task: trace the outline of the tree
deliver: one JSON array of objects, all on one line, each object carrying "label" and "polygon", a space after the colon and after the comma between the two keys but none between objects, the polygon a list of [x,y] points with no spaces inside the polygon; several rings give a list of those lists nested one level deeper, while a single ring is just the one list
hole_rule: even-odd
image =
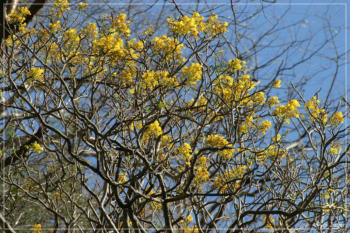
[{"label": "tree", "polygon": [[[348,134],[349,126],[343,122],[348,116],[347,101],[337,96],[338,103],[329,104],[316,94],[308,99],[299,87],[302,83],[290,84],[278,78],[282,73],[295,67],[283,64],[270,74],[271,79],[259,85],[254,81],[263,67],[250,65],[261,48],[256,42],[249,57],[240,51],[239,44],[229,43],[230,24],[236,26],[234,35],[247,38],[235,16],[233,24],[210,12],[195,10],[185,13],[174,1],[174,8],[179,14],[168,18],[165,29],[162,23],[142,29],[142,24],[132,25],[126,14],[120,12],[103,15],[88,21],[84,16],[89,10],[84,3],[69,5],[68,1],[55,1],[47,11],[53,16],[46,20],[42,19],[27,27],[27,17],[34,14],[22,5],[7,17],[14,27],[9,27],[9,34],[5,37],[1,70],[3,103],[1,179],[4,193],[1,204],[5,212],[1,217],[3,228],[10,232],[14,229],[38,232],[45,228],[52,232],[68,231],[121,232],[135,231],[140,232],[208,232],[212,231],[235,232],[270,230],[277,232],[288,232],[295,228],[305,227],[316,230],[338,227],[345,231],[349,226],[346,185],[346,174],[344,168],[349,147],[343,140]],[[280,85],[289,85],[290,95],[274,96]],[[264,67],[270,65],[287,51],[286,50],[264,63]],[[223,49],[236,55],[231,57]],[[237,14],[232,4],[232,14]],[[143,17],[133,16],[137,21]]]}]

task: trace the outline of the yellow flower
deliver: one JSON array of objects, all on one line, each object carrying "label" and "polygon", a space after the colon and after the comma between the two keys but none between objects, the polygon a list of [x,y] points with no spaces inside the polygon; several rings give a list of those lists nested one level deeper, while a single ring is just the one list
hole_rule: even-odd
[{"label": "yellow flower", "polygon": [[32,226],[31,232],[34,233],[43,233],[41,224],[36,224]]},{"label": "yellow flower", "polygon": [[69,5],[69,1],[67,0],[55,0],[53,3],[52,8],[52,12],[55,12],[54,16],[57,17],[61,17],[62,15],[65,11],[69,11],[70,9]]},{"label": "yellow flower", "polygon": [[188,67],[183,67],[182,71],[183,75],[187,78],[186,83],[188,85],[196,85],[197,81],[201,79],[202,71],[202,65],[198,63],[193,63]]},{"label": "yellow flower", "polygon": [[209,178],[209,174],[208,170],[204,167],[196,167],[196,172],[194,181],[196,185],[200,185],[209,181],[210,180]]},{"label": "yellow flower", "polygon": [[98,35],[97,27],[95,23],[91,23],[91,22],[85,26],[82,30],[83,33],[89,37],[94,40]]},{"label": "yellow flower", "polygon": [[197,161],[199,166],[201,167],[205,167],[207,162],[207,158],[205,156],[201,156],[200,159],[199,157]]},{"label": "yellow flower", "polygon": [[23,24],[26,18],[26,16],[31,15],[31,13],[27,7],[21,7],[16,10],[8,15],[10,23],[13,24],[18,24],[16,23]]},{"label": "yellow flower", "polygon": [[124,35],[125,37],[129,37],[130,35],[129,22],[126,18],[126,14],[119,14],[112,22],[112,27],[113,27],[112,31],[117,33],[120,34]]},{"label": "yellow flower", "polygon": [[253,121],[254,120],[252,116],[250,116],[246,118],[244,122],[243,121],[239,128],[239,131],[242,133],[247,133],[249,129],[250,128]]},{"label": "yellow flower", "polygon": [[329,149],[329,153],[332,154],[338,154],[338,152],[337,148],[332,147]]},{"label": "yellow flower", "polygon": [[100,55],[102,55],[110,57],[114,59],[120,59],[126,56],[123,39],[116,34],[110,34],[108,35],[102,36],[96,40],[94,42],[93,49]]},{"label": "yellow flower", "polygon": [[189,215],[187,216],[185,221],[188,222],[192,222],[193,220],[193,219],[192,215]]},{"label": "yellow flower", "polygon": [[80,37],[79,39],[78,33],[76,28],[72,28],[74,29],[71,29],[63,33],[63,37],[66,42],[66,47],[69,48],[72,46],[76,47],[79,43],[80,41]]},{"label": "yellow flower", "polygon": [[79,10],[81,10],[85,9],[88,5],[88,3],[82,2],[77,5],[77,6]]},{"label": "yellow flower", "polygon": [[227,29],[228,23],[226,22],[223,23],[218,20],[217,21],[218,16],[214,14],[209,17],[209,18],[206,22],[207,26],[206,24],[207,31],[206,29],[205,33],[210,34],[213,36],[215,36],[218,34],[227,32]]},{"label": "yellow flower", "polygon": [[315,119],[320,122],[324,124],[326,124],[328,119],[327,113],[326,113],[325,109],[320,109],[318,105],[318,104],[320,101],[320,99],[319,101],[315,95],[313,98],[312,98],[306,103],[305,104],[306,109],[308,110],[310,114],[314,121],[314,119]]},{"label": "yellow flower", "polygon": [[[220,150],[218,153],[218,155],[225,159],[228,159],[226,160],[230,159],[235,151],[235,150],[233,147],[232,149],[228,149]],[[229,145],[227,146],[231,146],[233,145]]]},{"label": "yellow flower", "polygon": [[163,135],[161,139],[161,146],[169,146],[172,140],[172,137],[169,135]]},{"label": "yellow flower", "polygon": [[147,70],[142,76],[142,85],[141,83],[142,88],[146,88],[152,90],[156,87],[158,86],[158,79],[156,75],[156,72]]},{"label": "yellow flower", "polygon": [[40,153],[45,149],[37,142],[35,142],[31,144],[28,148],[32,151],[39,154]]},{"label": "yellow flower", "polygon": [[[247,166],[246,165],[242,165],[226,171],[225,172],[223,175],[216,177],[213,183],[213,185],[212,187],[219,190],[219,193],[223,193],[228,187],[228,184],[224,184],[226,183],[230,183],[233,179],[237,179],[242,178],[247,168]],[[232,185],[234,185],[234,188],[236,188],[240,186],[238,182],[238,185],[236,182]]]},{"label": "yellow flower", "polygon": [[259,127],[259,131],[263,133],[265,135],[267,130],[271,127],[271,121],[267,120],[263,121]]},{"label": "yellow flower", "polygon": [[174,38],[168,37],[166,36],[168,35],[164,35],[160,37],[156,37],[152,40],[153,46],[153,50],[164,55],[166,61],[171,61],[175,58],[179,58],[182,53],[182,49],[184,46],[183,44],[179,44],[178,40]]},{"label": "yellow flower", "polygon": [[329,212],[332,208],[336,207],[334,203],[331,204],[327,203],[325,204],[327,205],[322,206],[322,207],[325,212]]},{"label": "yellow flower", "polygon": [[159,122],[157,120],[155,121],[151,124],[148,127],[148,131],[154,136],[160,136],[163,132],[161,127],[160,126]]},{"label": "yellow flower", "polygon": [[270,108],[274,106],[276,104],[280,103],[278,97],[276,96],[271,97],[268,101],[268,103]]},{"label": "yellow flower", "polygon": [[330,119],[330,124],[337,126],[339,125],[339,124],[344,122],[344,120],[342,112],[337,112],[335,113],[334,113],[332,117]]},{"label": "yellow flower", "polygon": [[241,60],[237,58],[233,59],[235,60],[229,60],[228,64],[227,62],[228,71],[232,73],[235,71],[242,71],[243,67],[246,67],[246,62]]},{"label": "yellow flower", "polygon": [[274,137],[273,138],[272,140],[276,143],[280,142],[281,138],[281,136],[282,135],[278,134]]},{"label": "yellow flower", "polygon": [[169,18],[168,20],[168,24],[171,31],[178,34],[183,35],[190,34],[195,37],[197,37],[198,33],[202,32],[206,27],[204,23],[204,17],[201,17],[199,13],[195,11],[191,17],[185,16],[182,17],[179,21],[175,21],[174,19]]},{"label": "yellow flower", "polygon": [[281,86],[281,80],[278,80],[273,83],[273,87],[278,88],[282,87]]},{"label": "yellow flower", "polygon": [[126,182],[127,181],[127,177],[126,174],[122,173],[120,175],[119,173],[118,180],[118,184],[121,184]]},{"label": "yellow flower", "polygon": [[55,199],[59,200],[63,197],[62,196],[59,192],[55,192],[54,196],[55,198]]},{"label": "yellow flower", "polygon": [[225,33],[227,30],[228,23],[226,22],[221,22],[217,19],[218,15],[211,15],[206,22],[203,16],[202,18],[198,12],[194,12],[191,17],[184,15],[180,20],[176,21],[175,19],[169,18],[168,21],[168,25],[170,30],[175,33],[182,35],[190,35],[196,38],[197,37],[199,33],[203,32],[207,34],[211,34],[212,36],[216,36],[216,35],[221,33]]},{"label": "yellow flower", "polygon": [[299,102],[295,99],[293,99],[289,101],[288,104],[289,105],[293,106],[294,107],[300,107],[300,106]]},{"label": "yellow flower", "polygon": [[120,77],[119,77],[122,82],[124,86],[127,85],[128,85],[132,84],[133,80],[133,76],[134,77],[136,76],[136,72],[135,69],[131,68],[127,69],[126,69],[122,71]]},{"label": "yellow flower", "polygon": [[330,193],[326,191],[322,193],[323,198],[327,200],[331,198]]},{"label": "yellow flower", "polygon": [[267,217],[267,215],[264,215],[264,221],[266,224],[266,228],[271,229],[275,228],[273,226],[273,224],[275,220],[270,216]]},{"label": "yellow flower", "polygon": [[[150,138],[154,138],[159,136],[164,133],[163,132],[161,127],[158,121],[157,120],[152,123],[153,124],[148,125],[145,131],[143,136],[143,140],[146,142],[148,142]],[[136,126],[137,128],[137,125]]]},{"label": "yellow flower", "polygon": [[60,20],[55,21],[57,22],[51,23],[49,24],[50,32],[51,33],[57,33],[57,31],[59,31],[61,29]]},{"label": "yellow flower", "polygon": [[266,99],[264,96],[264,93],[262,92],[259,92],[255,93],[252,97],[253,101],[256,103],[261,105],[264,104],[264,103]]},{"label": "yellow flower", "polygon": [[210,146],[221,147],[225,146],[229,143],[228,142],[224,137],[217,135],[209,135],[206,139],[206,145]]},{"label": "yellow flower", "polygon": [[190,159],[191,161],[192,155],[192,151],[191,147],[188,143],[184,143],[182,146],[178,147],[178,149],[177,150],[180,155],[183,155],[184,160],[188,163],[186,163],[188,166]]},{"label": "yellow flower", "polygon": [[34,67],[34,68],[31,69],[27,74],[27,76],[33,78],[35,80],[39,81],[43,81],[43,75],[44,71],[43,69]]},{"label": "yellow flower", "polygon": [[287,123],[289,122],[289,118],[293,118],[291,117],[298,118],[299,116],[299,111],[295,109],[300,106],[299,102],[295,99],[291,100],[285,106],[283,105],[276,106],[276,109],[271,113],[274,115],[278,117],[279,118],[286,118]]}]

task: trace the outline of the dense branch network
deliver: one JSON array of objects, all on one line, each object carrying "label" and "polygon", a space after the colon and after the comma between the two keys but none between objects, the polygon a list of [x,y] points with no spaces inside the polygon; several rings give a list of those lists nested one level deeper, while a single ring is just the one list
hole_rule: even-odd
[{"label": "dense branch network", "polygon": [[[5,191],[0,201],[6,215],[0,215],[3,228],[11,232],[24,225],[32,224],[31,231],[40,232],[45,228],[54,233],[64,228],[68,231],[117,232],[241,232],[271,230],[278,232],[288,232],[294,228],[307,227],[314,230],[341,225],[343,230],[348,229],[348,211],[344,205],[347,195],[346,174],[343,168],[350,147],[342,141],[348,134],[346,102],[339,100],[336,105],[324,104],[317,94],[307,99],[299,88],[279,78],[281,73],[293,68],[281,63],[276,73],[272,73],[268,82],[258,85],[255,79],[259,72],[293,47],[289,45],[263,64],[252,67],[246,54],[233,44],[227,45],[231,25],[216,14],[183,11],[179,5],[173,6],[179,17],[169,17],[164,23],[167,27],[161,28],[161,17],[156,25],[137,30],[126,14],[106,14],[85,21],[84,14],[90,15],[87,4],[80,3],[73,6],[63,1],[54,1],[49,11],[52,18],[28,28],[28,23],[41,8],[45,1],[36,1],[27,8],[15,7],[15,3],[1,10],[6,20],[9,34],[2,35],[4,60],[0,75],[6,82],[1,83],[2,101],[1,119],[2,133],[1,180]],[[233,30],[238,33],[239,20],[236,9],[232,4]],[[281,87],[293,94],[279,98],[277,94]],[[256,43],[251,49],[254,58],[260,49]],[[135,5],[135,22],[140,13]],[[262,38],[276,29],[277,25],[273,26]]]}]

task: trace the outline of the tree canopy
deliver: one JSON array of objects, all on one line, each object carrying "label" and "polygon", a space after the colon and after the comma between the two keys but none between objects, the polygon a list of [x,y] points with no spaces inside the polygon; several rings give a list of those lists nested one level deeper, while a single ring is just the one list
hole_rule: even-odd
[{"label": "tree canopy", "polygon": [[[350,145],[345,140],[349,133],[347,99],[339,95],[327,95],[325,101],[315,91],[309,99],[299,87],[306,84],[302,81],[288,82],[280,77],[283,71],[294,68],[281,63],[278,70],[270,73],[266,80],[258,78],[259,65],[252,66],[261,44],[256,45],[254,53],[239,53],[233,42],[229,42],[226,35],[239,28],[237,20],[227,21],[227,16],[200,9],[184,11],[174,1],[172,14],[164,10],[166,17],[154,26],[147,22],[136,24],[143,17],[137,16],[137,7],[104,14],[91,14],[87,3],[69,4],[68,0],[56,0],[42,9],[50,18],[39,17],[29,24],[42,5],[35,12],[21,3],[6,15],[6,33],[2,34],[1,95],[1,144],[2,196],[0,222],[7,232],[255,232],[267,230],[274,232],[288,232],[299,228],[316,230],[335,229],[349,230],[349,214],[346,166]],[[239,9],[232,3],[232,13]],[[276,59],[285,53],[276,54]]]}]

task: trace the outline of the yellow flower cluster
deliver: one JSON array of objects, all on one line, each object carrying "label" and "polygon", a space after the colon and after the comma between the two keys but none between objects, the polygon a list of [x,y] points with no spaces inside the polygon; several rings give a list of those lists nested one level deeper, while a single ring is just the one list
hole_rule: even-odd
[{"label": "yellow flower cluster", "polygon": [[169,88],[173,87],[178,86],[178,83],[175,76],[170,77],[168,71],[152,71],[148,70],[142,75],[142,79],[140,83],[141,88],[146,89],[152,90],[158,86],[168,87]]},{"label": "yellow flower cluster", "polygon": [[214,14],[210,16],[206,23],[209,30],[207,30],[207,33],[211,33],[212,36],[215,36],[219,34],[227,32],[227,29],[228,23],[226,22],[223,23],[218,20],[217,21],[218,16]]},{"label": "yellow flower cluster", "polygon": [[41,224],[37,224],[33,225],[31,229],[31,233],[43,233]]},{"label": "yellow flower cluster", "polygon": [[210,180],[209,176],[209,172],[208,172],[207,168],[199,166],[200,167],[195,167],[195,176],[194,181],[195,185],[197,185],[198,186],[203,184],[209,181]]},{"label": "yellow flower cluster", "polygon": [[198,63],[192,63],[191,65],[187,67],[183,67],[182,72],[186,79],[186,85],[193,86],[191,85],[196,85],[197,81],[201,79],[202,75],[202,65]]},{"label": "yellow flower cluster", "polygon": [[31,12],[27,9],[29,8],[23,7],[21,7],[16,10],[8,15],[9,19],[9,22],[12,24],[23,24],[25,20],[28,15],[31,15]]},{"label": "yellow flower cluster", "polygon": [[236,102],[245,106],[249,106],[253,103],[263,104],[265,99],[262,92],[255,93],[254,95],[250,95],[249,92],[251,90],[255,87],[255,83],[251,79],[250,75],[245,75],[239,76],[236,81],[230,75],[220,75],[214,82],[215,88],[214,93],[222,98],[227,103],[232,103]]},{"label": "yellow flower cluster", "polygon": [[206,167],[207,162],[207,158],[204,156],[200,156],[202,157],[199,157],[196,163],[197,166],[195,166],[195,176],[194,181],[196,186],[199,186],[209,181],[210,180],[209,175],[209,173]]},{"label": "yellow flower cluster", "polygon": [[[162,208],[162,204],[161,203],[156,201],[152,201],[150,207],[152,208],[150,209],[156,210],[160,210]],[[148,196],[152,197],[153,194],[156,194],[152,188],[151,190],[148,194]]]},{"label": "yellow flower cluster", "polygon": [[273,96],[268,100],[268,104],[270,108],[279,103],[280,103],[278,97],[277,96]]},{"label": "yellow flower cluster", "polygon": [[[126,68],[128,69],[124,69],[121,73],[120,76],[118,76],[122,83],[123,83],[123,87],[126,87],[124,86],[129,85],[133,83],[133,79],[136,75],[136,70],[133,68]],[[116,72],[115,74],[114,72],[113,76],[117,76]]]},{"label": "yellow flower cluster", "polygon": [[136,41],[136,39],[134,38],[128,41],[128,47],[129,47],[135,50],[140,51],[144,48],[144,45],[142,41]]},{"label": "yellow flower cluster", "polygon": [[51,23],[49,25],[49,32],[53,34],[57,33],[61,28],[60,20],[55,21],[57,22]]},{"label": "yellow flower cluster", "polygon": [[33,68],[28,72],[27,71],[27,76],[34,79],[35,80],[39,81],[43,81],[43,76],[44,70],[40,68],[35,67]]},{"label": "yellow flower cluster", "polygon": [[202,157],[198,158],[197,163],[199,167],[206,167],[207,162],[207,158],[204,156],[200,156]]},{"label": "yellow flower cluster", "polygon": [[315,95],[313,98],[312,98],[306,103],[305,104],[306,109],[308,110],[310,114],[313,119],[316,119],[324,124],[326,124],[326,123],[328,119],[327,114],[325,110],[326,109],[320,109],[318,105],[318,104],[320,101],[320,99],[319,101]]},{"label": "yellow flower cluster", "polygon": [[202,18],[198,12],[194,12],[191,17],[185,16],[183,16],[180,20],[176,21],[175,19],[169,18],[168,20],[168,24],[171,31],[178,34],[183,35],[190,35],[194,37],[197,37],[199,33],[211,34],[213,36],[217,35],[221,33],[225,33],[227,30],[228,23],[226,22],[222,23],[221,21],[217,20],[218,16],[216,15],[211,15],[206,22],[203,16]]},{"label": "yellow flower cluster", "polygon": [[182,17],[179,21],[175,21],[175,19],[169,18],[168,17],[168,22],[170,30],[175,33],[185,35],[190,34],[195,37],[197,37],[199,32],[203,32],[203,31],[207,26],[204,22],[204,17],[201,17],[199,13],[195,11],[191,17],[185,16]]},{"label": "yellow flower cluster", "polygon": [[97,39],[98,33],[97,27],[95,23],[90,23],[92,22],[88,23],[82,30],[82,33],[93,40]]},{"label": "yellow flower cluster", "polygon": [[260,132],[264,135],[265,135],[267,130],[271,127],[271,121],[267,120],[264,121],[259,125],[258,130]]},{"label": "yellow flower cluster", "polygon": [[199,231],[200,230],[196,227],[190,227],[186,226],[184,230],[179,232],[186,233],[198,233]]},{"label": "yellow flower cluster", "polygon": [[[246,165],[242,165],[226,171],[225,172],[222,176],[216,177],[213,183],[212,188],[214,189],[218,189],[219,193],[222,193],[229,188],[228,184],[232,182],[233,179],[241,179],[243,176],[247,168],[247,166]],[[234,188],[237,189],[239,188],[239,183],[236,181],[234,184]]]},{"label": "yellow flower cluster", "polygon": [[248,133],[249,130],[251,126],[253,121],[253,117],[251,116],[248,117],[244,120],[246,121],[243,121],[239,128],[239,131],[244,134],[247,133]]},{"label": "yellow flower cluster", "polygon": [[51,10],[53,15],[54,12],[54,16],[57,17],[61,17],[62,15],[65,11],[69,11],[70,9],[69,5],[69,1],[67,0],[55,0],[53,3],[52,9]]},{"label": "yellow flower cluster", "polygon": [[66,42],[65,46],[70,49],[77,47],[79,45],[80,39],[76,28],[73,28],[63,33],[63,38]]},{"label": "yellow flower cluster", "polygon": [[152,40],[153,46],[153,50],[157,52],[162,53],[165,57],[167,61],[168,61],[174,57],[179,57],[182,53],[182,49],[184,46],[183,44],[179,44],[178,40],[173,38],[167,37],[167,35],[164,35],[160,37],[156,37]]},{"label": "yellow flower cluster", "polygon": [[[232,147],[233,145],[228,143],[228,142],[224,137],[217,135],[209,135],[206,139],[206,144],[207,146],[222,147],[226,146],[228,147]],[[220,156],[223,158],[228,159],[230,159],[235,150],[234,148],[230,148],[228,149],[224,149],[219,151],[218,154]]]},{"label": "yellow flower cluster", "polygon": [[184,143],[184,144],[178,147],[177,152],[178,154],[182,155],[184,160],[186,161],[185,164],[186,165],[190,165],[190,161],[192,157],[192,151],[191,147],[188,143]]},{"label": "yellow flower cluster", "polygon": [[234,98],[233,91],[234,93],[233,88],[234,81],[232,77],[227,75],[220,75],[214,82],[215,87],[214,92],[214,93],[223,98],[226,102],[230,102],[233,101]]},{"label": "yellow flower cluster", "polygon": [[120,175],[119,173],[118,179],[118,183],[121,184],[126,182],[127,181],[127,177],[126,174],[122,173]]},{"label": "yellow flower cluster", "polygon": [[62,199],[62,195],[58,192],[55,192],[54,194],[54,198],[57,200],[61,200]]},{"label": "yellow flower cluster", "polygon": [[170,135],[163,135],[161,139],[161,147],[168,146],[170,145],[173,139],[172,138]]},{"label": "yellow flower cluster", "polygon": [[33,142],[35,143],[32,143],[29,147],[30,150],[36,153],[40,153],[45,149],[37,142]]},{"label": "yellow flower cluster", "polygon": [[230,73],[234,73],[236,71],[242,71],[243,67],[246,67],[246,62],[241,60],[237,58],[233,60],[229,60],[229,62],[227,64],[228,70]]},{"label": "yellow flower cluster", "polygon": [[209,146],[222,147],[228,145],[228,141],[223,137],[216,134],[217,135],[209,135],[206,139],[206,145]]},{"label": "yellow flower cluster", "polygon": [[208,103],[208,100],[203,96],[202,95],[194,105],[193,105],[194,99],[192,99],[188,102],[188,106],[191,107],[192,105],[195,107],[194,111],[199,112],[201,112],[205,110]]},{"label": "yellow flower cluster", "polygon": [[335,203],[329,204],[330,203],[326,203],[326,205],[322,206],[322,208],[324,212],[328,212],[333,209],[337,207],[336,206]]},{"label": "yellow flower cluster", "polygon": [[[218,153],[219,156],[227,160],[232,158],[232,156],[235,151],[235,149],[233,148],[229,149],[220,150]],[[232,148],[232,144],[228,144],[227,146],[231,146]]]},{"label": "yellow flower cluster", "polygon": [[6,39],[5,43],[6,41],[6,45],[10,47],[11,46],[16,46],[14,47],[20,46],[21,42],[16,35],[11,35]]},{"label": "yellow flower cluster", "polygon": [[112,22],[112,27],[110,31],[111,32],[116,32],[116,33],[124,35],[125,37],[129,37],[130,35],[129,22],[130,21],[126,20],[126,16],[125,14],[121,14],[115,18]]},{"label": "yellow flower cluster", "polygon": [[274,159],[277,157],[278,158],[283,158],[286,154],[287,153],[286,149],[280,148],[279,144],[277,141],[273,146],[269,146],[260,152],[256,154],[258,159],[261,163],[265,163],[265,161],[267,158]]},{"label": "yellow flower cluster", "polygon": [[278,88],[282,87],[281,86],[281,80],[278,80],[273,83],[273,87]]},{"label": "yellow flower cluster", "polygon": [[329,153],[332,154],[338,154],[338,152],[337,148],[332,147],[329,149]]},{"label": "yellow flower cluster", "polygon": [[84,2],[80,2],[77,6],[78,9],[80,10],[84,10],[88,5],[88,3]]},{"label": "yellow flower cluster", "polygon": [[295,109],[300,106],[299,102],[295,99],[293,99],[289,101],[286,106],[282,105],[280,105],[276,106],[276,109],[271,113],[274,115],[278,117],[279,118],[285,118],[287,123],[291,122],[289,120],[289,118],[295,117],[293,118],[299,118],[299,111]]},{"label": "yellow flower cluster", "polygon": [[274,220],[272,216],[268,216],[267,218],[267,215],[264,215],[264,223],[266,224],[266,228],[269,229],[274,229],[274,228],[273,224],[275,220]]},{"label": "yellow flower cluster", "polygon": [[118,37],[118,34],[113,33],[111,34],[99,37],[98,39],[94,41],[93,48],[98,54],[103,56],[104,55],[109,56],[109,57],[118,59],[123,58],[126,54],[125,55],[124,44],[122,37]]},{"label": "yellow flower cluster", "polygon": [[335,113],[334,113],[330,119],[330,121],[329,121],[331,125],[337,126],[342,123],[344,122],[344,120],[342,112],[337,112]]},{"label": "yellow flower cluster", "polygon": [[257,92],[253,94],[251,100],[256,103],[260,105],[263,105],[264,104],[266,99],[263,92]]},{"label": "yellow flower cluster", "polygon": [[147,143],[151,137],[152,138],[157,137],[163,134],[163,131],[158,121],[157,120],[155,121],[149,125],[147,127],[144,133],[143,138]]}]

